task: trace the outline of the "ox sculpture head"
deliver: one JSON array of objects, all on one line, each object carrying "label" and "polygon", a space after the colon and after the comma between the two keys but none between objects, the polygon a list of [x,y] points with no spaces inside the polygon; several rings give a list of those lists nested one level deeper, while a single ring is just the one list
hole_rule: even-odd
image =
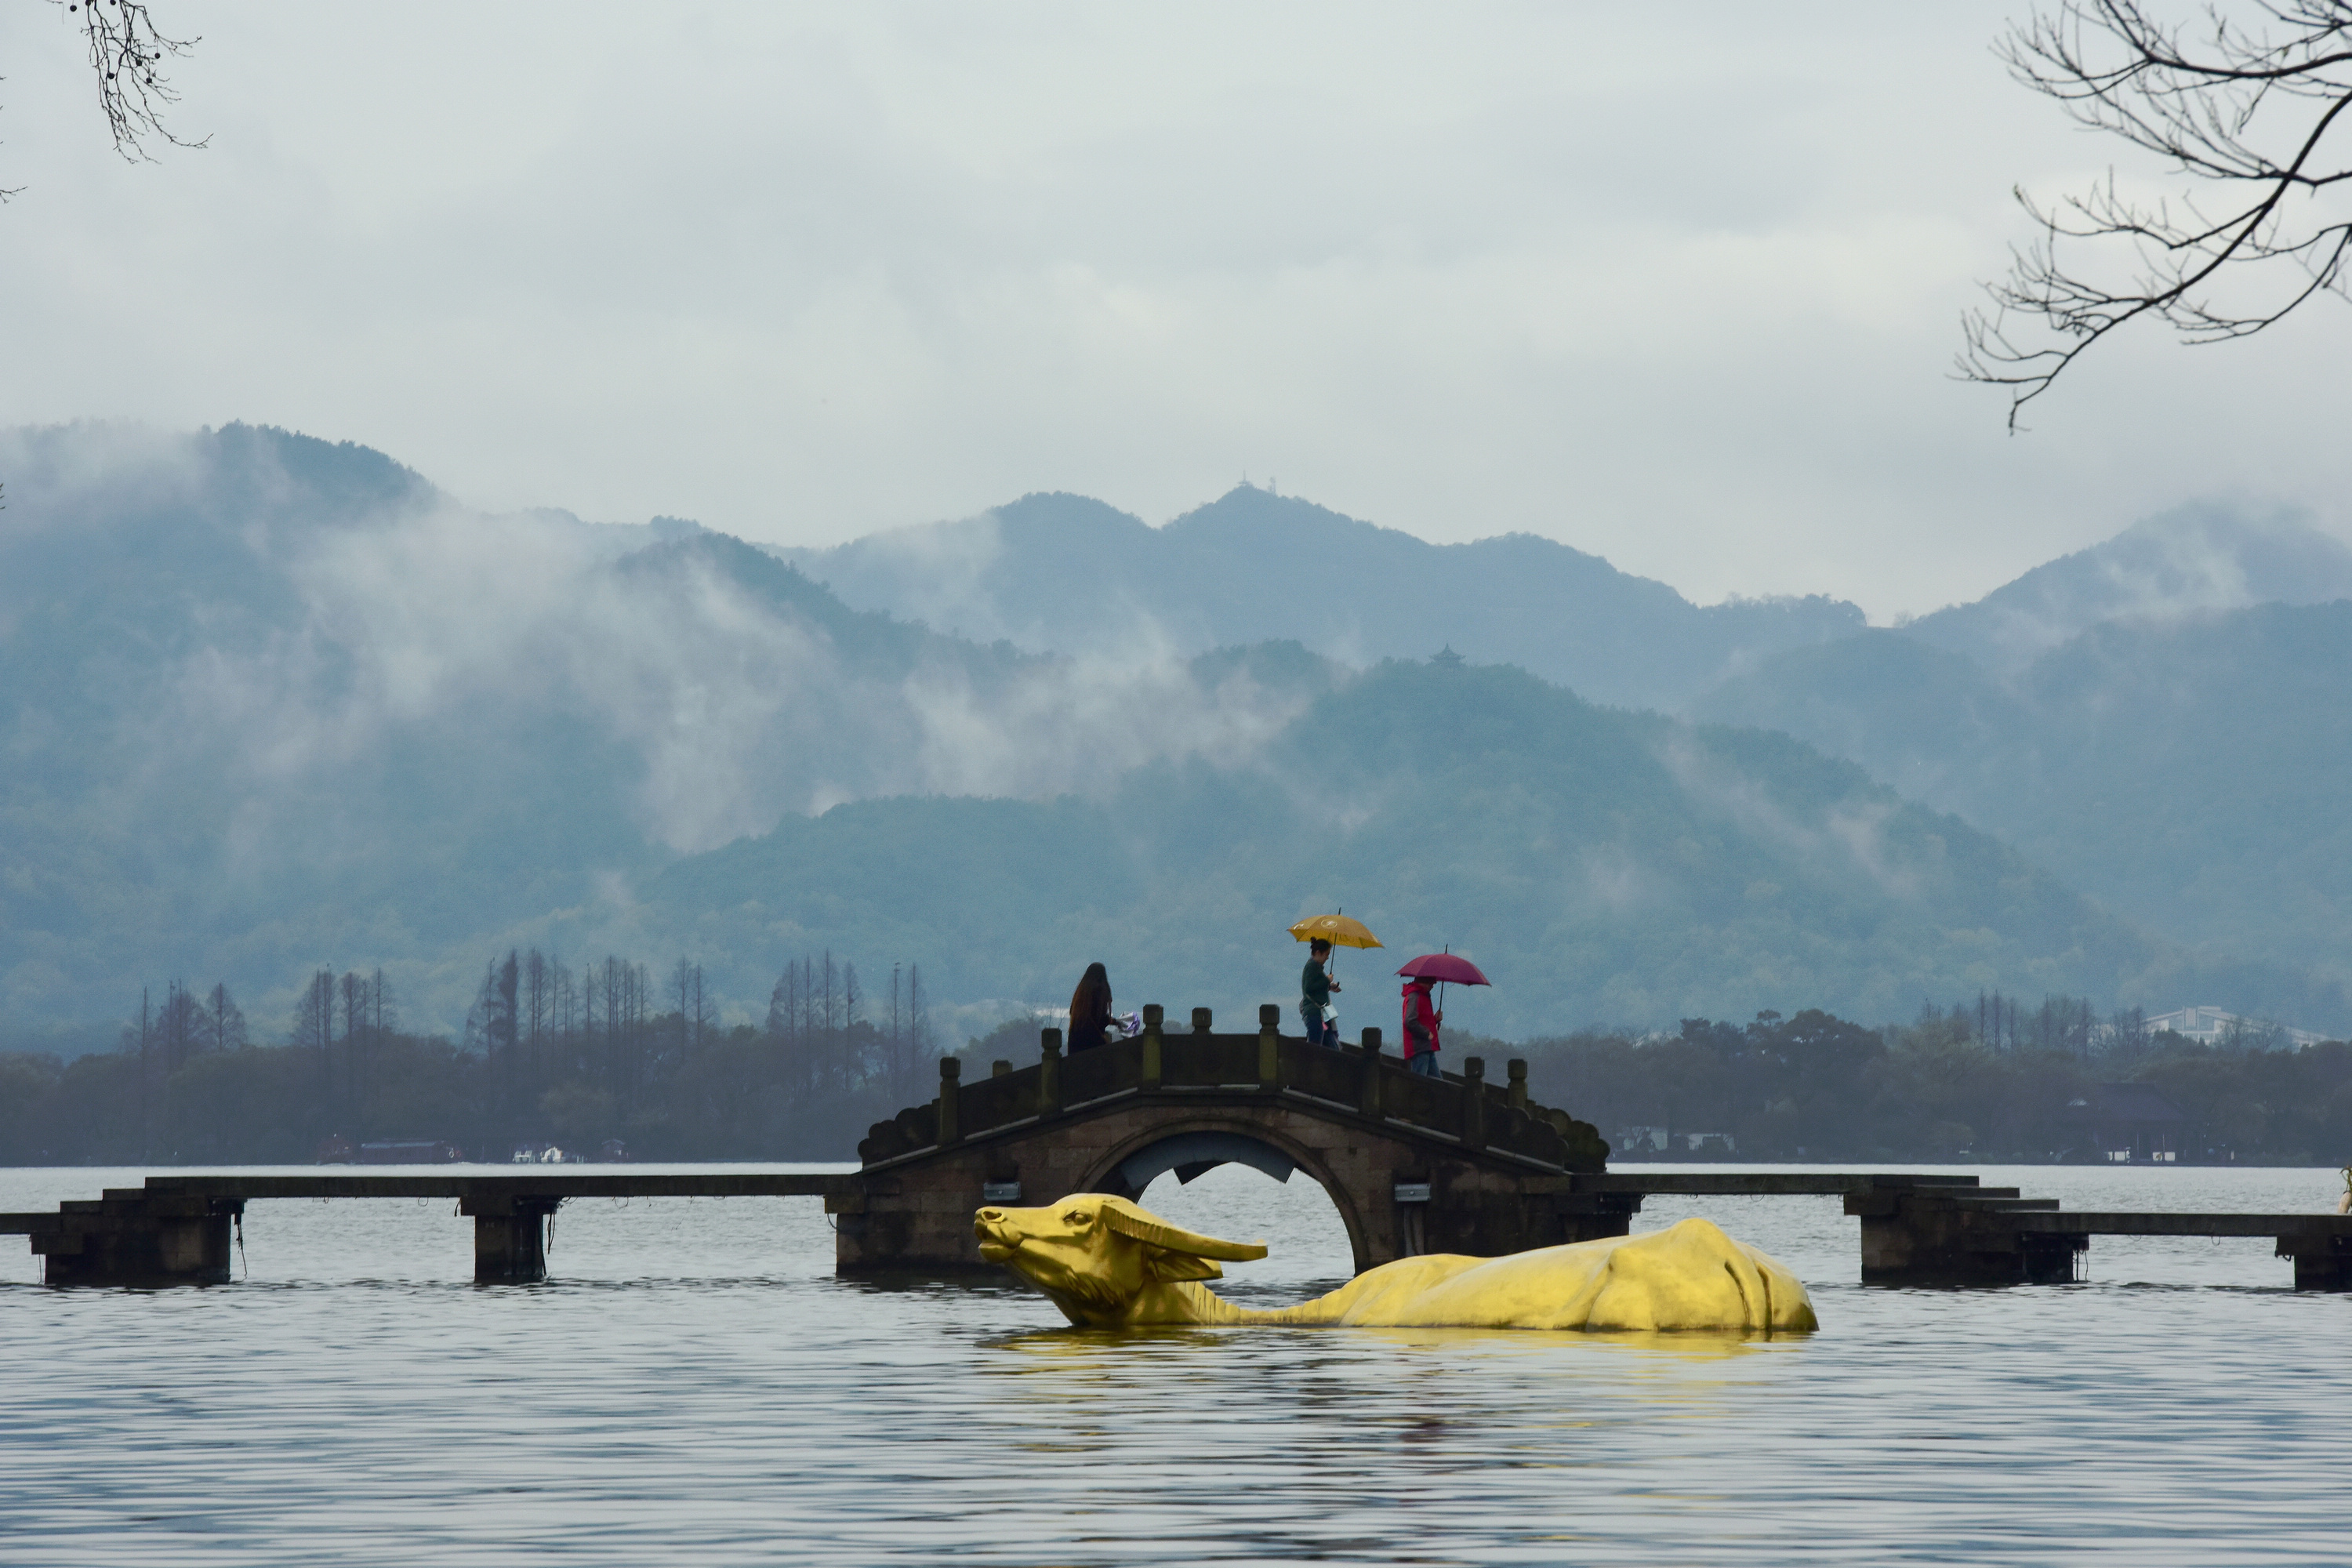
[{"label": "ox sculpture head", "polygon": [[974,1230],[982,1258],[1003,1265],[1055,1303],[1076,1325],[1104,1328],[1136,1321],[1150,1298],[1176,1283],[1221,1278],[1217,1260],[1246,1261],[1267,1256],[1264,1244],[1223,1241],[1171,1226],[1128,1200],[1105,1194],[1081,1193],[1050,1205],[1024,1208],[982,1207],[975,1216]]}]

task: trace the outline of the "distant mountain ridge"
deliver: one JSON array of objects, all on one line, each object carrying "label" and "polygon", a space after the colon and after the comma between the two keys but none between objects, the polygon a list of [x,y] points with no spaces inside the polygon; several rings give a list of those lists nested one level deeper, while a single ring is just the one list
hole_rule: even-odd
[{"label": "distant mountain ridge", "polygon": [[2207,952],[2259,952],[2339,975],[2352,973],[2352,822],[2341,782],[2352,773],[2352,602],[2268,605],[2175,620],[2125,620],[2095,626],[2005,681],[1971,661],[1890,629],[1783,658],[1721,688],[1698,706],[1705,717],[1777,729],[1861,764],[1887,784],[2003,836],[2035,860],[2148,929]]},{"label": "distant mountain ridge", "polygon": [[2037,566],[1972,604],[1949,607],[1907,623],[1903,629],[1923,642],[1967,656],[1997,674],[2016,674],[2044,654],[2098,625],[2116,620],[2179,620],[2267,604],[2315,605],[2352,596],[2352,546],[2311,526],[2306,515],[2292,510],[2252,513],[2211,503],[2196,503],[2149,517],[2101,543]]},{"label": "distant mountain ridge", "polygon": [[1599,557],[1524,532],[1444,546],[1246,485],[1157,528],[1095,500],[1066,494],[1034,494],[971,519],[890,531],[827,549],[778,551],[854,605],[917,617],[975,638],[1076,654],[1117,638],[1159,636],[1179,655],[1280,637],[1358,667],[1387,658],[1423,658],[1448,644],[1472,659],[1517,665],[1604,704],[1669,709],[1771,653],[1852,634],[1864,625],[1858,607],[1820,595],[1695,606],[1666,584],[1624,574]]},{"label": "distant mountain ridge", "polygon": [[[457,949],[563,910],[625,909],[634,880],[685,853],[841,800],[913,791],[1021,791],[1091,783],[1171,748],[1243,744],[1305,703],[1323,676],[1315,668],[1154,667],[1083,684],[1063,660],[973,643],[847,605],[788,565],[741,542],[679,524],[616,558],[613,535],[562,513],[474,514],[380,453],[249,426],[183,435],[89,427],[0,433],[10,499],[0,529],[0,1024],[119,1016],[142,982],[203,973],[227,979],[254,1003],[323,962],[391,966],[425,1016],[445,1019],[475,960]],[[1131,718],[1110,732],[1055,739],[1056,697],[1092,695]]]},{"label": "distant mountain ridge", "polygon": [[[237,425],[187,436],[92,426],[0,435],[0,1031],[121,1019],[146,984],[226,980],[265,1033],[313,967],[387,969],[415,1026],[454,1026],[494,951],[706,961],[726,1006],[757,1015],[776,966],[804,951],[922,963],[937,1005],[1066,995],[1075,963],[1112,957],[1123,999],[1243,1005],[1282,994],[1297,973],[1279,930],[1317,903],[1379,916],[1402,942],[1455,942],[1510,971],[1509,990],[1477,998],[1486,1027],[1544,1031],[1827,1005],[1868,1016],[1980,987],[2170,1004],[2191,983],[2199,1000],[2329,1029],[2352,1021],[2341,985],[2239,949],[2185,952],[2095,907],[2003,845],[1784,736],[1618,710],[1506,664],[1478,638],[1529,637],[1599,682],[1660,689],[1730,669],[1847,671],[1815,686],[1822,712],[1856,715],[1845,681],[1881,679],[1895,716],[1933,723],[1901,658],[1853,660],[1881,647],[1909,655],[1998,735],[2054,701],[1904,633],[1822,640],[1859,617],[1825,600],[1703,609],[1586,555],[1523,537],[1442,549],[1262,492],[1240,492],[1159,531],[1072,498],[1032,498],[1022,546],[926,581],[978,583],[977,604],[1064,635],[1076,653],[1035,649],[935,598],[908,616],[855,605],[768,551],[676,521],[600,526],[555,510],[482,515],[371,449]],[[1190,652],[1238,620],[1312,618],[1349,581],[1380,587],[1325,633],[1371,626],[1414,657],[1336,658],[1263,634]],[[1345,1004],[1350,1027],[1383,1020],[1394,996],[1366,965]],[[2246,658],[2337,668],[2335,644],[2287,637]],[[900,554],[987,542],[957,525],[887,545]],[[1423,611],[1438,602],[1493,610],[1456,638]],[[1974,776],[1925,737],[1935,792]],[[1887,721],[1874,709],[1838,744],[1864,745]],[[1440,668],[1424,656],[1450,640],[1474,662]]]}]

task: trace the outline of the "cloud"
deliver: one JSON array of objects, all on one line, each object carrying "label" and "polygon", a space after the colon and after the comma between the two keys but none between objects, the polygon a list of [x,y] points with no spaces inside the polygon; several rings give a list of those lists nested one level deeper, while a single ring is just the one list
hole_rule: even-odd
[{"label": "cloud", "polygon": [[[1780,848],[1797,871],[1822,881],[1846,883],[1860,876],[1887,898],[1907,901],[1922,897],[1934,867],[1893,840],[1886,830],[1901,811],[1900,804],[1867,784],[1854,794],[1824,803],[1817,812],[1790,806],[1756,776],[1741,772],[1698,743],[1687,731],[1674,731],[1657,748],[1661,761],[1693,802],[1719,811],[1766,844]],[[1926,860],[1933,860],[1937,846],[1932,841],[1923,847]]]},{"label": "cloud", "polygon": [[221,760],[239,780],[240,841],[256,845],[289,805],[338,775],[422,749],[448,766],[480,768],[486,781],[533,764],[512,754],[559,718],[633,759],[632,803],[642,829],[669,850],[692,853],[769,830],[782,816],[879,795],[944,794],[1038,797],[1108,786],[1119,773],[1156,759],[1193,756],[1229,764],[1251,756],[1298,712],[1304,698],[1264,688],[1240,668],[1205,684],[1149,626],[1128,628],[1095,654],[1065,659],[960,659],[940,649],[901,668],[877,670],[870,651],[841,647],[820,625],[777,609],[690,549],[656,568],[612,565],[593,531],[551,513],[489,516],[446,505],[358,525],[288,532],[272,540],[300,614],[254,647],[199,646],[172,665],[153,731],[235,737]]},{"label": "cloud", "polygon": [[461,7],[425,1],[305,16],[224,11],[182,72],[181,123],[212,145],[134,169],[110,157],[60,17],[16,25],[0,184],[21,184],[0,269],[10,362],[0,421],[126,413],[181,427],[240,416],[350,436],[403,454],[480,506],[567,505],[593,517],[684,512],[749,539],[811,545],[1066,488],[1160,520],[1264,471],[1343,510],[1444,542],[1521,529],[1564,540],[1691,595],[1831,592],[1887,615],[1970,598],[2029,565],[2189,495],[2238,486],[2340,508],[2334,388],[2352,319],[2320,311],[2251,343],[2185,353],[2146,333],[2103,352],[2012,440],[1998,395],[1945,380],[1959,314],[2024,230],[2010,188],[2069,189],[2108,155],[2005,78],[1988,48],[2010,13],[1990,0],[1857,16],[1845,5],[1578,9],[1499,4],[1460,16],[1324,7],[1034,8]]}]

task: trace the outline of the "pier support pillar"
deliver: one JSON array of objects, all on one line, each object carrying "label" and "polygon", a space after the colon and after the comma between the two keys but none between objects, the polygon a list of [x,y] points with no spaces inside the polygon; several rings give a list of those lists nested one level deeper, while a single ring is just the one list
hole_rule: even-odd
[{"label": "pier support pillar", "polygon": [[1631,1218],[1643,1207],[1643,1196],[1637,1194],[1573,1194],[1553,1200],[1553,1208],[1561,1217],[1563,1241],[1569,1244],[1630,1235]]},{"label": "pier support pillar", "polygon": [[526,1194],[460,1199],[460,1214],[475,1218],[476,1285],[539,1283],[546,1278],[545,1224],[562,1201],[560,1197]]},{"label": "pier support pillar", "polygon": [[1864,1285],[1897,1287],[1987,1287],[2034,1283],[2071,1283],[2078,1278],[2078,1260],[2088,1246],[2087,1235],[2022,1232],[2003,1210],[2003,1203],[2016,1198],[2013,1189],[1988,1189],[1962,1195],[1919,1188],[1886,1188],[1851,1193],[1843,1202],[1846,1214],[1861,1217],[1861,1279]]},{"label": "pier support pillar", "polygon": [[226,1284],[232,1279],[233,1226],[244,1209],[244,1200],[152,1196],[139,1190],[126,1190],[95,1202],[64,1204],[56,1227],[31,1235],[32,1250],[44,1257],[43,1281],[53,1286],[107,1286],[143,1288]]},{"label": "pier support pillar", "polygon": [[2294,1289],[2301,1291],[2352,1292],[2352,1237],[2296,1236],[2279,1237],[2276,1255],[2293,1259]]}]

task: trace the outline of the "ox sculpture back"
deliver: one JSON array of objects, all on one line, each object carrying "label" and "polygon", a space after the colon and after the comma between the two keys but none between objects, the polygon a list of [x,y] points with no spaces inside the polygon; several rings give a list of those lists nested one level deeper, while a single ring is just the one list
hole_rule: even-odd
[{"label": "ox sculpture back", "polygon": [[1686,1219],[1664,1231],[1540,1248],[1493,1259],[1443,1254],[1409,1258],[1371,1268],[1335,1291],[1291,1308],[1259,1311],[1233,1306],[1198,1283],[1223,1276],[1218,1263],[1266,1257],[1264,1244],[1229,1242],[1183,1230],[1119,1197],[1085,1193],[1043,1207],[979,1209],[974,1226],[981,1252],[1050,1299],[1075,1325],[1101,1328],[1173,1324],[1248,1324],[1769,1332],[1815,1330],[1819,1326],[1806,1289],[1782,1264],[1700,1218]]}]

